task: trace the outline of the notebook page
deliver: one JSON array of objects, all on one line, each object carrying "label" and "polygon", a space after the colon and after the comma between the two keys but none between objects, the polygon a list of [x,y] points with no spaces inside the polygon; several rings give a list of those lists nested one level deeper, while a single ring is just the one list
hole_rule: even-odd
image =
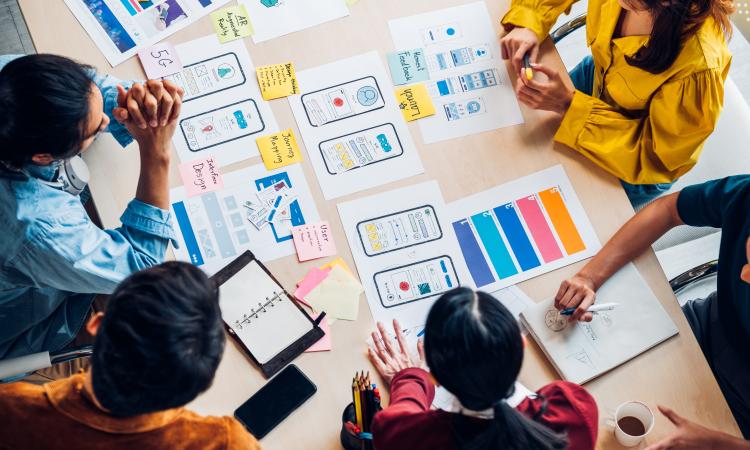
[{"label": "notebook page", "polygon": [[535,338],[554,365],[565,379],[578,383],[586,382],[633,358],[678,333],[678,329],[633,264],[628,264],[603,285],[597,294],[597,304],[614,302],[620,304],[616,309],[595,314],[593,322],[568,324],[566,317],[559,321],[551,299],[528,308],[521,316]]},{"label": "notebook page", "polygon": [[220,287],[220,305],[224,321],[230,326],[260,364],[265,364],[282,351],[312,329],[312,325],[286,295],[281,287],[260,267],[256,261],[252,261]]}]

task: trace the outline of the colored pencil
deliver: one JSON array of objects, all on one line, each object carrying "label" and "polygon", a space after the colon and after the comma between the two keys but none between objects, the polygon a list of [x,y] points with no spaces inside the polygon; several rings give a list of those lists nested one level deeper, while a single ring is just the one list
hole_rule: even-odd
[{"label": "colored pencil", "polygon": [[355,409],[355,417],[357,426],[362,430],[362,411],[361,399],[359,390],[359,386],[357,382],[355,377],[353,380],[352,389],[354,401]]}]

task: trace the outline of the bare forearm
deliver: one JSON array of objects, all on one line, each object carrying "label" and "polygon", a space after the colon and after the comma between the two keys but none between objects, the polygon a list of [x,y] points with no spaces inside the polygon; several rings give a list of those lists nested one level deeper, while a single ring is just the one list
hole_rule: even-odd
[{"label": "bare forearm", "polygon": [[677,198],[679,194],[673,194],[657,200],[642,210],[632,218],[618,231],[595,257],[583,268],[579,274],[591,280],[597,289],[618,270],[644,252],[658,239],[671,229],[682,223],[677,210]]},{"label": "bare forearm", "polygon": [[728,450],[750,450],[750,441],[748,441],[728,435],[722,435],[722,437],[718,440],[714,448],[720,448]]},{"label": "bare forearm", "polygon": [[143,202],[162,209],[168,209],[169,205],[169,169],[170,161],[168,149],[155,149],[141,148],[141,163],[140,174],[136,194],[136,198]]}]

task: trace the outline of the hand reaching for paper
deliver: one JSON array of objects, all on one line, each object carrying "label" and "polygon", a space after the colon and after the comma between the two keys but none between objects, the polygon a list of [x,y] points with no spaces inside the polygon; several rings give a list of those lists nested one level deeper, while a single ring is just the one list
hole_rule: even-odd
[{"label": "hand reaching for paper", "polygon": [[385,383],[390,384],[394,376],[402,370],[409,368],[426,368],[425,361],[423,341],[420,339],[417,346],[419,354],[417,360],[412,356],[408,350],[407,343],[400,326],[397,320],[393,320],[393,327],[398,347],[393,341],[383,324],[379,322],[377,324],[378,331],[371,333],[375,348],[368,348],[368,355],[371,361],[383,379]]}]

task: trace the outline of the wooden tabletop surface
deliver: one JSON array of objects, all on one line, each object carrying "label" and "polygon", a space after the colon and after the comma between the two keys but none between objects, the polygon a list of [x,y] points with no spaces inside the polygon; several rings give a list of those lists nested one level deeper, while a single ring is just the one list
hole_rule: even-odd
[{"label": "wooden tabletop surface", "polygon": [[[522,108],[525,124],[459,139],[424,146],[418,125],[408,125],[425,167],[425,174],[332,201],[324,201],[309,161],[301,163],[321,217],[331,222],[341,256],[355,268],[336,209],[336,203],[429,180],[438,180],[447,203],[557,164],[563,165],[601,241],[605,242],[634,213],[618,181],[573,151],[551,141],[560,120],[553,115]],[[600,406],[600,448],[619,448],[607,423],[616,406],[627,400],[642,400],[655,409],[657,404],[668,405],[689,418],[716,429],[739,436],[738,428],[652,251],[637,259],[636,265],[680,330],[679,335],[586,385]],[[350,382],[354,372],[361,369],[373,370],[365,356],[365,340],[373,325],[369,310],[363,304],[357,322],[337,321],[332,327],[333,351],[303,355],[294,362],[319,386],[317,394],[262,441],[264,448],[283,450],[338,449],[341,411],[351,400]],[[394,50],[387,23],[391,19],[467,3],[460,0],[362,0],[350,8],[351,16],[257,45],[248,38],[244,41],[256,66],[292,60],[298,71],[373,50],[379,51],[385,65],[385,53]],[[19,0],[37,51],[65,55],[96,66],[100,70],[126,80],[145,77],[136,57],[112,69],[62,0]],[[101,138],[85,156],[92,172],[91,190],[105,226],[119,226],[118,218],[133,196],[139,171],[137,149],[134,144],[123,150],[109,136]],[[213,387],[189,406],[203,414],[229,415],[265,382],[261,375],[231,342],[219,369]],[[534,342],[529,343],[520,380],[533,390],[559,377]],[[530,297],[539,300],[553,295],[562,280],[574,274],[584,263],[579,263],[519,284]],[[298,263],[294,255],[267,264],[289,290],[312,267],[322,262]],[[168,38],[174,45],[212,33],[209,20],[205,18]],[[299,134],[287,101],[278,99],[270,104],[281,129],[292,127]],[[550,41],[543,44],[542,61],[563,71],[563,64]],[[655,442],[674,428],[657,412],[656,426],[645,442]],[[508,6],[508,0],[486,1],[498,32],[500,18]],[[257,157],[221,169],[225,173],[260,163]],[[180,185],[175,153],[171,175],[171,187]]]}]

